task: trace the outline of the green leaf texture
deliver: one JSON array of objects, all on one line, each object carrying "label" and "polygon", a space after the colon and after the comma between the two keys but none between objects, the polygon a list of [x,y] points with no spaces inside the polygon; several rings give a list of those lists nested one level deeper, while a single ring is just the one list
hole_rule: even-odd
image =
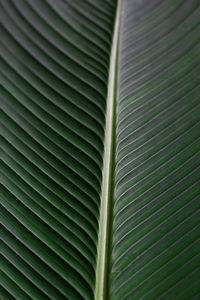
[{"label": "green leaf texture", "polygon": [[[200,192],[199,180],[200,176],[200,37],[199,33],[200,17],[200,0],[123,0],[119,1],[113,0],[0,0],[0,152],[0,299],[5,300],[65,300],[93,300],[97,289],[96,281],[101,283],[95,300],[200,300],[200,226],[199,222]],[[97,253],[100,262],[104,261],[105,265],[97,266]],[[100,228],[105,228],[107,233],[102,236]],[[102,238],[106,247],[99,247]],[[100,209],[104,212],[99,220]],[[109,129],[106,120],[111,120]],[[110,148],[108,157],[105,150]],[[115,22],[116,9],[118,13]]]},{"label": "green leaf texture", "polygon": [[0,193],[1,197],[0,216],[1,221],[0,262],[0,295],[4,300],[53,299],[70,299],[93,299],[94,295],[99,210],[101,186],[105,114],[109,63],[115,10],[114,1],[72,1],[36,0],[32,1],[20,0],[0,0],[1,67],[0,108],[0,170],[1,178]]},{"label": "green leaf texture", "polygon": [[200,188],[199,182],[200,174],[199,166],[200,158],[200,111],[199,107],[200,91],[200,42],[199,29],[200,17],[200,2],[195,0],[185,1],[158,1],[140,1],[124,0],[122,9],[119,60],[117,119],[116,174],[113,233],[111,283],[111,300],[129,300],[142,299],[151,300],[160,299],[164,300],[179,299],[200,299],[200,230],[199,226]]}]

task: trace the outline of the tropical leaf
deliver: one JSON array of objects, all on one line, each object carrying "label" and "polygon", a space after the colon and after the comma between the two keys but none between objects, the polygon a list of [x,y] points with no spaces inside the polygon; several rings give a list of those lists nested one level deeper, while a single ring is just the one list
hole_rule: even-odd
[{"label": "tropical leaf", "polygon": [[199,98],[200,69],[199,26],[200,3],[196,0],[152,0],[102,0],[57,0],[0,0],[1,33],[0,120],[0,196],[0,218],[1,222],[0,247],[0,296],[3,300],[56,299],[136,300],[141,299],[200,299],[200,238],[199,220],[200,192],[199,179],[200,121]]}]

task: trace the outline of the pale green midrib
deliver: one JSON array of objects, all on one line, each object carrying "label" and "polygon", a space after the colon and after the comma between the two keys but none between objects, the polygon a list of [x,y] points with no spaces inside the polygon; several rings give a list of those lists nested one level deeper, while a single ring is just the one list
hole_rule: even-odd
[{"label": "pale green midrib", "polygon": [[99,233],[97,255],[96,280],[95,291],[95,300],[106,300],[108,281],[109,277],[107,273],[108,273],[108,266],[109,258],[108,260],[109,250],[109,236],[111,232],[110,228],[110,211],[112,208],[112,197],[113,193],[112,189],[114,157],[115,132],[115,120],[116,98],[116,89],[117,65],[118,43],[120,24],[121,0],[118,0],[117,7],[112,44],[109,73],[108,86],[107,104],[106,119],[104,147],[103,169],[102,176],[101,202],[99,224]]}]

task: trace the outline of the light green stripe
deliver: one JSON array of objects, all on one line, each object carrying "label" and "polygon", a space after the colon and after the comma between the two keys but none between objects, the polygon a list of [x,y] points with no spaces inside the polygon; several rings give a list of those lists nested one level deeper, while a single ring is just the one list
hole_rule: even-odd
[{"label": "light green stripe", "polygon": [[118,43],[118,38],[119,34],[120,22],[121,0],[119,0],[118,3],[115,24],[112,46],[110,62],[109,77],[108,85],[107,106],[106,118],[105,137],[104,157],[103,162],[103,178],[102,182],[101,203],[100,215],[99,224],[99,232],[98,247],[97,260],[96,279],[95,300],[106,300],[106,291],[108,276],[107,272],[108,268],[107,264],[109,260],[108,261],[109,235],[109,225],[110,213],[112,197],[112,185],[113,173],[112,175],[113,168],[112,168],[114,159],[113,150],[115,133],[113,132],[115,129],[115,106],[116,90],[117,63]]}]

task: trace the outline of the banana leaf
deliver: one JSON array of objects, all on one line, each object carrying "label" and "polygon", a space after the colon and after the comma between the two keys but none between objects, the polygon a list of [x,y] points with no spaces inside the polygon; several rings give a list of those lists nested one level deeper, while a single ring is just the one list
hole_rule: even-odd
[{"label": "banana leaf", "polygon": [[200,300],[200,183],[200,38],[199,34],[200,14],[200,2],[196,0],[117,0],[0,0],[0,208],[0,299],[7,300],[83,299],[88,300],[173,300]]}]

